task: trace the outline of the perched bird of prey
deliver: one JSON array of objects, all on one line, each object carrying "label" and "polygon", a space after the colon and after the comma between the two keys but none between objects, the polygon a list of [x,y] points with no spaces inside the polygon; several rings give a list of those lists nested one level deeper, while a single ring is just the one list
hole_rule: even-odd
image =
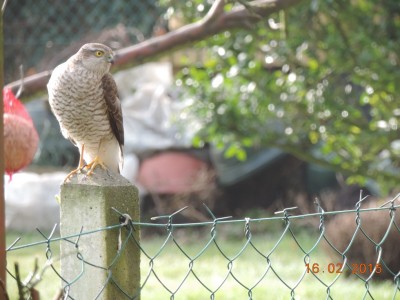
[{"label": "perched bird of prey", "polygon": [[85,168],[88,170],[87,175],[92,174],[96,166],[100,165],[119,174],[122,167],[123,157],[124,134],[120,101],[118,96],[116,83],[109,72],[110,67],[113,62],[114,56],[113,50],[103,44],[95,43],[90,43],[82,46],[79,51],[66,61],[55,68],[47,85],[50,106],[60,125],[63,136],[68,139],[78,147],[80,152],[80,160],[78,168],[66,176],[67,181],[71,176]]}]

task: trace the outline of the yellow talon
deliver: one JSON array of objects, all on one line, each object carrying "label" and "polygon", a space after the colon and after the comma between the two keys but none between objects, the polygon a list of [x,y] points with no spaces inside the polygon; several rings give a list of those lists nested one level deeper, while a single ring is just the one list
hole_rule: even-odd
[{"label": "yellow talon", "polygon": [[71,177],[79,172],[83,169],[84,165],[83,155],[84,151],[84,144],[82,144],[80,154],[79,164],[78,167],[69,173],[64,180],[64,183],[70,179]]},{"label": "yellow talon", "polygon": [[102,163],[98,157],[97,155],[92,162],[88,163],[85,167],[87,170],[88,168],[87,176],[89,176],[93,174],[95,168],[99,165],[104,169],[107,169],[107,167]]}]

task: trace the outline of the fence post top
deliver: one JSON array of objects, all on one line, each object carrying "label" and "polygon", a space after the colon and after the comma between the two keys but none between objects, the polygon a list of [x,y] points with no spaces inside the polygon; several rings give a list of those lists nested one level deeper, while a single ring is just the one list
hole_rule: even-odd
[{"label": "fence post top", "polygon": [[104,169],[98,166],[93,173],[89,176],[84,172],[78,173],[70,178],[70,179],[62,184],[66,186],[71,185],[79,185],[100,186],[132,186],[132,183],[127,180],[126,178],[119,174],[113,172],[107,169]]}]

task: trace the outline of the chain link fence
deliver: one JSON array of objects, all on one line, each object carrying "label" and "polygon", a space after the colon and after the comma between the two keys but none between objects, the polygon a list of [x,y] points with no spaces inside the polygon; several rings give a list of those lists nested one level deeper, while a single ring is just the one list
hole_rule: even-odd
[{"label": "chain link fence", "polygon": [[[150,223],[134,222],[120,212],[115,213],[116,224],[106,228],[84,230],[72,236],[54,237],[56,226],[48,236],[39,231],[42,240],[22,245],[19,239],[9,245],[7,251],[9,256],[25,250],[44,246],[45,263],[43,268],[38,267],[23,281],[17,268],[8,267],[8,273],[17,283],[20,299],[32,299],[32,292],[45,273],[55,273],[52,284],[56,287],[61,284],[59,299],[76,299],[69,289],[82,277],[86,268],[93,267],[104,271],[108,275],[96,298],[101,300],[104,287],[110,284],[118,285],[113,276],[114,265],[106,266],[93,265],[88,257],[83,257],[79,250],[81,236],[94,235],[105,230],[117,231],[123,237],[116,246],[120,249],[114,263],[123,252],[128,242],[132,242],[141,250],[141,287],[132,295],[120,288],[120,299],[197,299],[400,299],[399,260],[400,231],[397,198],[379,206],[361,207],[364,197],[357,204],[354,210],[326,212],[317,202],[318,211],[312,214],[294,215],[295,208],[287,208],[270,217],[253,219],[249,218],[234,220],[229,217],[217,218],[206,206],[211,222],[178,224],[173,221],[182,210],[170,215],[152,218]],[[80,263],[80,275],[70,281],[62,277],[58,266],[60,242],[75,244],[76,258]],[[140,228],[143,241],[136,240],[133,233]]]},{"label": "chain link fence", "polygon": [[95,41],[106,43],[114,48],[118,48],[136,43],[151,36],[155,24],[165,8],[160,7],[157,0],[148,0],[144,1],[136,0],[116,0],[112,1],[102,0],[85,0],[81,1],[73,0],[62,1],[52,0],[8,0],[4,16],[5,82],[7,83],[19,79],[20,75],[19,68],[22,64],[26,74],[32,74],[42,71],[51,69],[75,52],[84,42]]}]

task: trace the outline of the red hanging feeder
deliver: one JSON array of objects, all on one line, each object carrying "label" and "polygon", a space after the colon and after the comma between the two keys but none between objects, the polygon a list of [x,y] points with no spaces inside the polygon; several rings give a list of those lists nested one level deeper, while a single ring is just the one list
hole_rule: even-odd
[{"label": "red hanging feeder", "polygon": [[39,137],[29,114],[22,103],[16,98],[11,89],[5,87],[3,90],[4,114],[4,138],[5,172],[9,175],[11,180],[13,174],[22,169],[31,163],[38,147]]}]

